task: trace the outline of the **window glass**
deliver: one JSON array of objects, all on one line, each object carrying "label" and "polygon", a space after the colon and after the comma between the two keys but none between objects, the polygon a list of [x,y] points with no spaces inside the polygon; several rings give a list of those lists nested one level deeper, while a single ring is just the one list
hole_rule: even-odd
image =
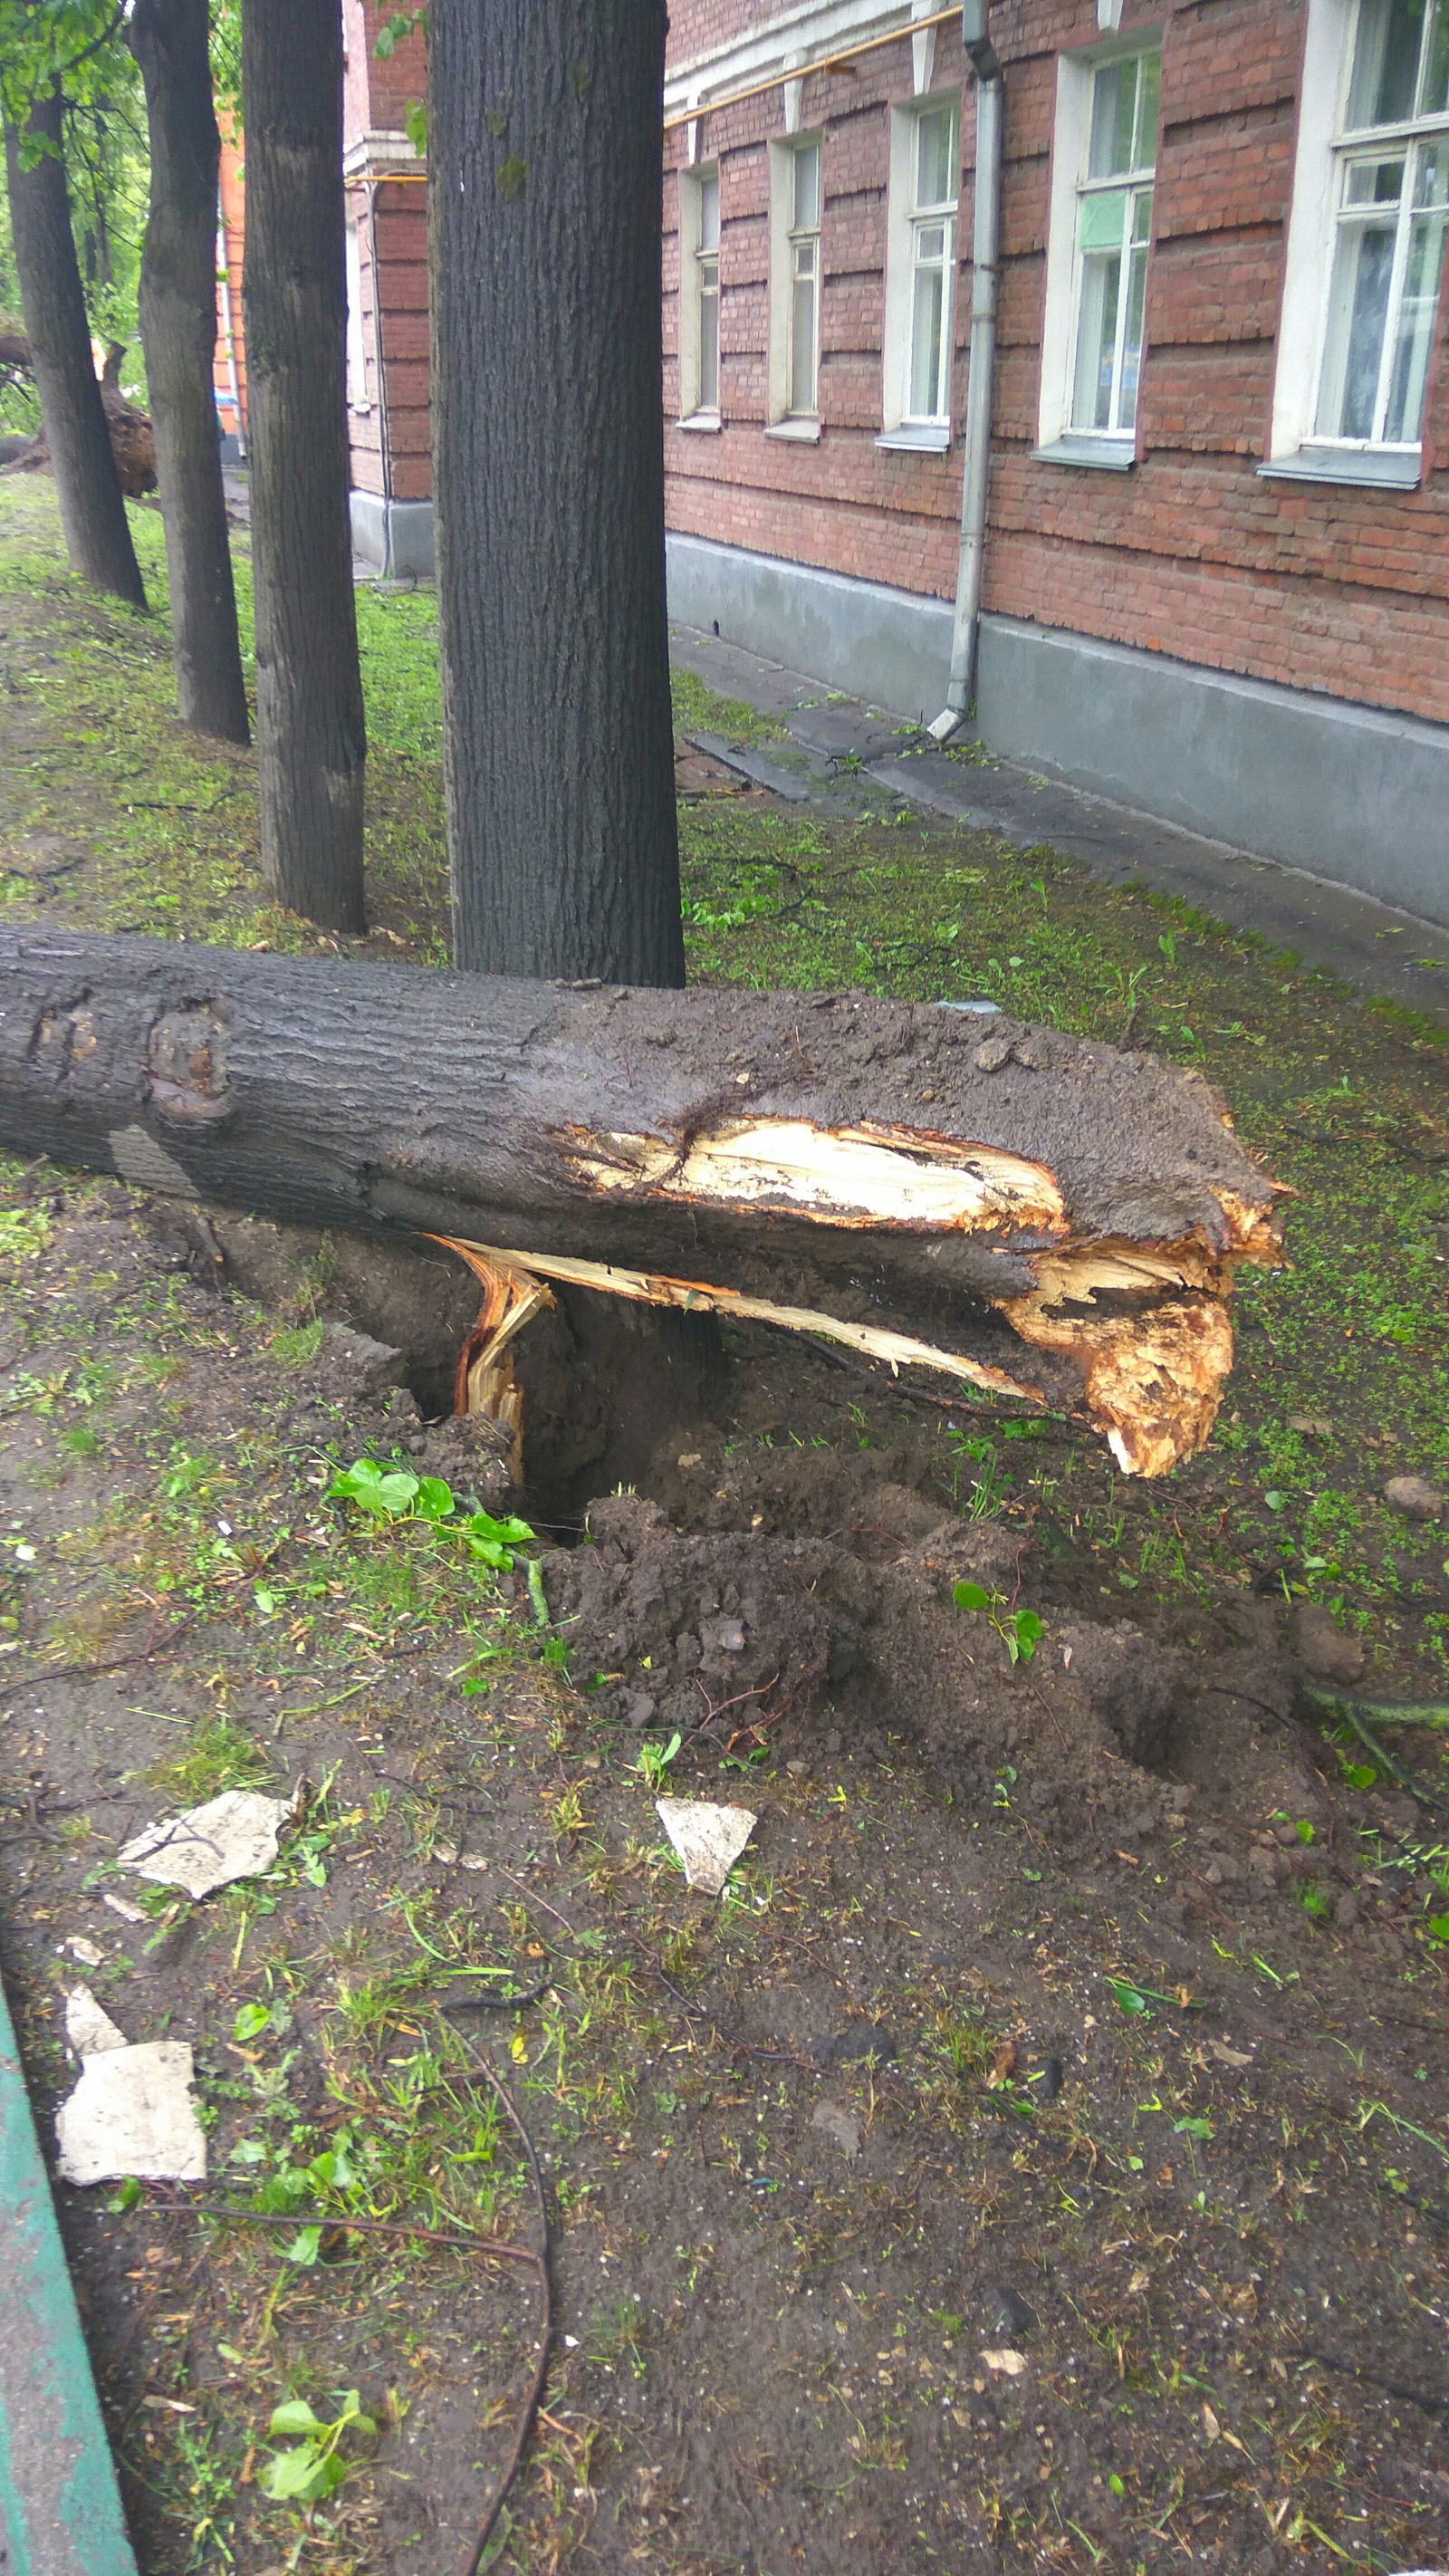
[{"label": "window glass", "polygon": [[955,164],[955,108],[946,107],[921,114],[917,120],[917,171],[916,204],[918,209],[954,203],[957,195]]},{"label": "window glass", "polygon": [[1075,430],[1124,437],[1134,429],[1141,366],[1160,86],[1160,59],[1155,53],[1120,58],[1097,67],[1093,79],[1086,176],[1079,191],[1077,216],[1076,338],[1071,425]]},{"label": "window glass", "polygon": [[788,416],[814,417],[818,404],[819,234],[821,203],[821,147],[817,140],[799,144],[792,153],[789,177],[789,317],[786,410]]},{"label": "window glass", "polygon": [[719,272],[720,204],[718,171],[701,173],[697,180],[697,219],[696,288],[698,315],[698,381],[693,408],[704,413],[719,411]]},{"label": "window glass", "polygon": [[951,403],[951,320],[955,251],[955,207],[958,190],[957,113],[953,103],[919,112],[914,135],[915,199],[910,221],[911,270],[905,418],[935,424],[949,419]]},{"label": "window glass", "polygon": [[1326,439],[1413,447],[1421,436],[1423,407],[1449,228],[1449,120],[1437,134],[1421,129],[1430,118],[1449,119],[1449,0],[1360,0],[1354,31],[1347,108],[1350,133],[1413,122],[1422,130],[1391,151],[1341,150],[1338,156],[1336,217],[1328,311],[1316,413],[1317,434]]}]

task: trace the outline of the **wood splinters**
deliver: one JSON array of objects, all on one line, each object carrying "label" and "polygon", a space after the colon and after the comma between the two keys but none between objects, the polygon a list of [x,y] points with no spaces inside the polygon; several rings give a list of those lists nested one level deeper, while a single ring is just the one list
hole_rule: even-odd
[{"label": "wood splinters", "polygon": [[460,1254],[484,1285],[485,1297],[476,1323],[461,1350],[455,1375],[454,1406],[455,1415],[480,1415],[500,1422],[510,1432],[509,1471],[515,1483],[522,1481],[523,1451],[523,1392],[516,1382],[510,1342],[537,1313],[555,1302],[544,1282],[523,1269],[507,1266],[501,1256],[483,1255],[478,1248],[442,1237],[434,1238]]}]

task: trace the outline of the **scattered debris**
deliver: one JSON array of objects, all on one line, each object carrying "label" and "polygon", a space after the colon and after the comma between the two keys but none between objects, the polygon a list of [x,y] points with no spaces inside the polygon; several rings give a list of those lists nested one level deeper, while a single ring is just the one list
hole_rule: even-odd
[{"label": "scattered debris", "polygon": [[83,1936],[71,1936],[61,1944],[62,1950],[67,1952],[81,1964],[94,1970],[104,1964],[105,1954],[98,1945]]},{"label": "scattered debris", "polygon": [[1235,2069],[1245,2068],[1253,2062],[1251,2052],[1236,2049],[1216,2037],[1210,2037],[1207,2042],[1208,2051],[1218,2062]]},{"label": "scattered debris", "polygon": [[1021,2377],[1028,2368],[1028,2360],[1024,2354],[1012,2347],[983,2348],[980,2358],[988,2370],[1012,2378]]},{"label": "scattered debris", "polygon": [[1287,1418],[1287,1427],[1303,1436],[1316,1437],[1332,1437],[1333,1425],[1326,1419],[1320,1416],[1300,1413],[1290,1413]]},{"label": "scattered debris", "polygon": [[189,2043],[163,2041],[110,2047],[83,2058],[79,2082],[54,2115],[61,2177],[80,2186],[130,2178],[193,2181],[206,2178],[206,2144],[193,2097],[193,2054]]},{"label": "scattered debris", "polygon": [[130,1900],[105,1890],[102,1894],[102,1902],[125,1922],[132,1925],[145,1923],[148,1919],[144,1909],[133,1904]]},{"label": "scattered debris", "polygon": [[840,2105],[822,2101],[813,2112],[810,2125],[849,2158],[853,2159],[859,2154],[861,2131],[860,2116]]},{"label": "scattered debris", "polygon": [[82,1983],[71,1989],[66,2002],[65,2025],[67,2042],[75,2055],[83,2061],[88,2057],[125,2048],[127,2044],[125,2036],[104,2011],[89,1988]]},{"label": "scattered debris", "polygon": [[986,2077],[987,2086],[992,2089],[998,2088],[1012,2077],[1016,2068],[1016,2051],[1014,2043],[1010,2038],[1004,2038],[995,2045]]},{"label": "scattered debris", "polygon": [[656,1811],[683,1866],[688,1884],[714,1896],[723,1893],[730,1871],[747,1844],[758,1820],[754,1812],[740,1806],[661,1796],[656,1802]]},{"label": "scattered debris", "polygon": [[258,1875],[276,1861],[280,1828],[295,1816],[300,1799],[276,1799],[257,1792],[230,1790],[200,1806],[149,1826],[120,1852],[119,1864],[161,1884],[176,1884],[195,1900],[237,1880]]},{"label": "scattered debris", "polygon": [[433,1846],[433,1858],[445,1866],[458,1867],[475,1872],[485,1872],[490,1864],[483,1855],[461,1849],[458,1844],[448,1841],[436,1841]]},{"label": "scattered debris", "polygon": [[1390,1507],[1410,1519],[1428,1521],[1440,1517],[1445,1509],[1445,1494],[1419,1474],[1392,1476],[1385,1485],[1383,1494]]}]

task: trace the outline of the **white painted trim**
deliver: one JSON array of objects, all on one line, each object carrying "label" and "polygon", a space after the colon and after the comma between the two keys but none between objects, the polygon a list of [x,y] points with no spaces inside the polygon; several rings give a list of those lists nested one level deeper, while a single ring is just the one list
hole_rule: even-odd
[{"label": "white painted trim", "polygon": [[921,14],[909,0],[798,0],[798,5],[780,11],[767,25],[690,59],[668,72],[663,92],[666,117],[751,84],[823,61],[851,43],[894,32],[909,34],[913,15]]},{"label": "white painted trim", "polygon": [[354,178],[375,172],[379,165],[387,165],[389,175],[415,172],[421,175],[426,167],[406,133],[395,130],[368,130],[351,142],[344,151],[343,168],[345,177]]},{"label": "white painted trim", "polygon": [[[929,92],[934,82],[937,29],[933,26],[911,35],[913,83],[913,94],[918,98]],[[933,15],[936,0],[912,0],[912,18],[917,19]]]},{"label": "white painted trim", "polygon": [[[883,340],[882,433],[876,444],[937,450],[950,447],[955,385],[955,304],[960,262],[959,201],[960,197],[961,99],[958,91],[945,89],[890,110],[890,150],[887,205]],[[915,207],[915,131],[920,112],[937,106],[956,109],[956,193],[946,317],[948,413],[939,423],[911,422],[908,412],[913,288],[913,219]]]},{"label": "white painted trim", "polygon": [[1150,52],[1162,43],[1161,25],[1148,25],[1101,45],[1059,55],[1047,238],[1037,450],[1059,450],[1064,442],[1083,447],[1095,437],[1115,456],[1125,444],[1122,434],[1074,430],[1072,420],[1076,360],[1078,196],[1087,166],[1094,73],[1102,64],[1125,55]]},{"label": "white painted trim", "polygon": [[705,177],[717,175],[717,164],[705,161],[681,172],[678,177],[679,207],[678,232],[679,256],[678,343],[680,426],[716,429],[720,426],[720,412],[699,409],[701,348],[699,296],[697,290],[697,265],[700,229],[700,183]]},{"label": "white painted trim", "polygon": [[1356,0],[1310,0],[1300,96],[1297,157],[1294,170],[1277,349],[1269,456],[1274,461],[1293,455],[1312,436],[1334,245],[1334,159],[1332,149],[1348,75],[1348,57]]},{"label": "white painted trim", "polygon": [[802,144],[814,143],[820,150],[820,240],[823,244],[825,193],[824,133],[811,129],[768,144],[769,182],[767,425],[801,439],[819,436],[819,358],[823,284],[823,256],[816,250],[817,411],[811,414],[790,414],[788,407],[793,309],[793,277],[791,253],[791,223],[793,212],[793,155]]}]

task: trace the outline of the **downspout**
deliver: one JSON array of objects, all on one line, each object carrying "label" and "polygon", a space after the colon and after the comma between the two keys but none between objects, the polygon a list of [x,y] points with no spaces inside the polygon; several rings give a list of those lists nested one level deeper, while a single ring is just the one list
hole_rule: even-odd
[{"label": "downspout", "polygon": [[216,259],[221,304],[222,332],[225,350],[230,395],[235,417],[239,462],[247,459],[247,444],[242,409],[232,305],[225,214],[219,195]]},{"label": "downspout", "polygon": [[976,146],[973,242],[973,283],[967,411],[964,442],[962,507],[951,665],[946,706],[928,728],[932,738],[943,743],[961,728],[970,713],[974,695],[985,546],[998,295],[1004,99],[1002,68],[987,28],[987,0],[964,0],[963,43],[976,75]]}]

